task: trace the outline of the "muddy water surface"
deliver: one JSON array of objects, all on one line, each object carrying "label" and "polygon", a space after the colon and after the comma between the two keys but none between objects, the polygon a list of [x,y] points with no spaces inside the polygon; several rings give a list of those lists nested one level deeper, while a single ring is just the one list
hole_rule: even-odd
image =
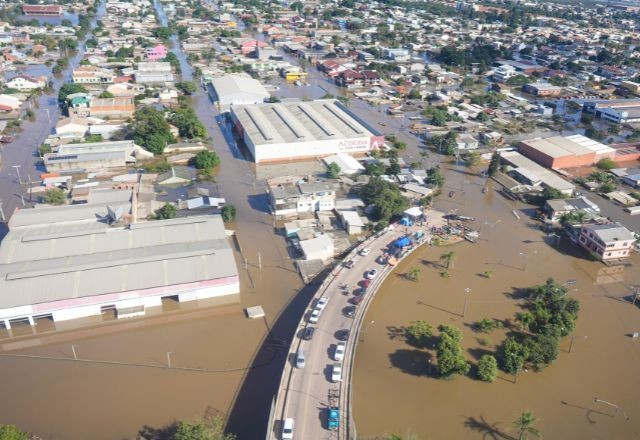
[{"label": "muddy water surface", "polygon": [[[610,268],[589,260],[566,243],[555,246],[555,238],[547,238],[527,216],[528,207],[505,199],[493,191],[481,194],[482,179],[468,175],[459,169],[448,173],[446,193],[456,191],[454,199],[445,198],[435,205],[446,211],[453,209],[477,217],[475,225],[483,230],[482,239],[475,244],[465,242],[446,248],[423,247],[402,263],[385,282],[368,312],[365,322],[372,322],[358,347],[354,377],[354,409],[358,435],[365,438],[394,432],[400,434],[413,433],[422,439],[480,438],[517,438],[512,422],[523,410],[531,409],[540,420],[537,425],[547,439],[623,439],[640,438],[640,378],[636,372],[640,357],[640,345],[629,337],[630,333],[640,330],[640,309],[623,300],[631,285],[640,283],[639,259],[637,255],[624,268]],[[474,364],[483,353],[492,352],[504,337],[504,331],[495,331],[487,335],[474,332],[470,325],[483,318],[507,319],[522,310],[516,289],[544,282],[550,276],[560,281],[577,280],[569,294],[580,300],[581,310],[573,340],[565,338],[557,361],[542,372],[523,372],[516,378],[501,372],[495,384],[487,384],[471,378],[459,377],[451,381],[440,380],[429,374],[429,360],[435,361],[434,350],[419,350],[405,343],[402,328],[414,320],[426,320],[435,327],[442,323],[462,328],[467,358]],[[439,256],[450,250],[456,254],[450,278],[442,277]],[[414,266],[421,269],[421,280],[415,284],[400,276]],[[593,401],[597,397],[619,405],[631,417],[628,421],[612,407]],[[463,317],[465,295],[468,295],[467,314]],[[481,276],[486,270],[491,272],[491,278]],[[487,347],[481,345],[480,338],[486,338]],[[520,220],[511,213],[515,208]]]}]

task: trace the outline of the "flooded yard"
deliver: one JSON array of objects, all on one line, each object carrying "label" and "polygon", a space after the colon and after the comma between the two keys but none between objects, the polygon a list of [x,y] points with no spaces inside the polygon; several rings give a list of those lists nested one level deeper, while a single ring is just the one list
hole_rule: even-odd
[{"label": "flooded yard", "polygon": [[[639,258],[636,254],[627,266],[611,267],[590,260],[567,243],[545,236],[528,216],[531,208],[505,199],[493,191],[481,194],[483,180],[457,169],[449,173],[446,191],[457,189],[458,196],[435,203],[436,207],[478,217],[474,225],[483,231],[476,245],[466,242],[447,247],[424,247],[405,260],[385,282],[363,321],[371,323],[358,346],[354,376],[354,413],[358,436],[368,438],[387,433],[414,434],[420,439],[483,438],[509,439],[518,437],[512,422],[525,410],[533,410],[544,438],[572,439],[596,438],[607,439],[638,438],[640,434],[640,400],[636,397],[640,384],[637,368],[640,357],[640,343],[629,336],[640,329],[640,309],[626,300],[632,285],[640,284]],[[504,329],[485,334],[473,331],[472,325],[484,318],[512,320],[523,304],[517,289],[543,283],[549,276],[562,283],[573,279],[569,294],[580,301],[581,309],[575,332],[561,342],[559,359],[541,372],[525,371],[515,377],[500,371],[496,383],[484,383],[472,377],[460,377],[447,381],[435,378],[435,367],[429,367],[429,359],[435,364],[435,350],[417,349],[405,343],[404,329],[412,320],[425,320],[435,328],[442,323],[462,329],[465,357],[475,365],[482,354],[494,352],[505,336]],[[455,252],[455,259],[448,278],[442,276],[441,254]],[[414,267],[422,269],[417,284],[400,276]],[[605,403],[594,402],[595,397],[619,406],[619,411]]]}]

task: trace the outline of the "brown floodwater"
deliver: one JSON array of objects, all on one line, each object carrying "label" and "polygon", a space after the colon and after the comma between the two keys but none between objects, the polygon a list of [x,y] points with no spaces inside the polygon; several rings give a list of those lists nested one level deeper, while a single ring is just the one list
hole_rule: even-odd
[{"label": "brown floodwater", "polygon": [[[8,397],[0,403],[0,424],[12,423],[48,439],[133,439],[144,426],[159,429],[177,420],[197,419],[209,414],[228,414],[255,355],[268,330],[298,291],[300,280],[287,257],[281,238],[272,234],[272,225],[257,223],[243,212],[233,227],[243,232],[239,242],[248,261],[248,270],[244,270],[244,258],[237,251],[237,261],[243,287],[240,295],[193,304],[163,304],[163,310],[154,310],[152,316],[117,322],[105,318],[103,322],[74,323],[56,327],[50,322],[38,323],[35,335],[28,326],[17,327],[12,338],[0,334],[0,394]],[[120,365],[5,356],[9,353],[72,358],[72,344],[81,359],[115,361],[137,365]],[[277,370],[281,360],[281,344],[272,344],[259,362]],[[245,317],[243,308],[261,304],[266,312],[266,320],[250,320]],[[220,371],[206,372],[159,368],[167,364],[167,351],[174,367],[194,367]],[[270,400],[269,390],[256,389],[256,401],[266,409]],[[275,340],[288,338],[287,332],[271,332]],[[261,252],[262,270],[258,264],[257,252]]]},{"label": "brown floodwater", "polygon": [[[512,423],[522,411],[529,409],[541,420],[536,424],[546,439],[640,439],[640,377],[638,373],[640,342],[631,338],[630,333],[640,331],[640,309],[622,298],[629,293],[631,285],[640,284],[639,258],[636,254],[627,266],[613,268],[588,260],[564,241],[556,248],[554,238],[550,242],[527,215],[531,213],[526,205],[508,200],[493,191],[482,194],[483,179],[455,170],[449,173],[446,191],[456,190],[455,198],[442,197],[435,205],[442,210],[459,209],[459,213],[476,216],[475,226],[483,229],[481,239],[475,244],[464,242],[446,248],[423,247],[406,259],[384,283],[368,311],[365,322],[372,322],[358,346],[353,380],[355,421],[359,438],[368,438],[391,433],[412,433],[421,439],[484,438],[503,439],[518,437]],[[434,327],[446,323],[462,329],[466,358],[475,364],[482,354],[493,351],[505,336],[505,331],[495,331],[487,335],[474,332],[470,325],[484,318],[507,319],[521,311],[522,301],[511,296],[516,289],[542,283],[550,276],[559,281],[576,280],[569,294],[580,300],[581,309],[574,336],[563,340],[559,358],[542,372],[524,371],[516,378],[501,371],[495,383],[487,384],[466,376],[449,381],[441,380],[429,375],[429,358],[435,363],[434,350],[417,350],[405,342],[402,329],[413,320],[426,320]],[[439,257],[450,249],[456,255],[450,278],[440,276]],[[414,267],[422,269],[419,283],[408,281],[399,275]],[[618,405],[620,409],[617,415],[614,407],[593,401],[596,397]],[[466,315],[463,319],[466,289],[470,289]],[[489,339],[485,348],[479,343],[482,337]],[[481,276],[486,270],[491,272],[491,278]],[[512,215],[515,208],[520,218]],[[623,411],[631,418],[626,421]]]}]

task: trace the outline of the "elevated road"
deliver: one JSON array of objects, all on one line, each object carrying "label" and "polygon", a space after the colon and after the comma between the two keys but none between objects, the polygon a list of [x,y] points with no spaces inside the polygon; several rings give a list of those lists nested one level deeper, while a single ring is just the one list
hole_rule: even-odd
[{"label": "elevated road", "polygon": [[[400,237],[420,231],[424,233],[420,242],[402,256],[403,258],[428,239],[427,226],[407,228],[401,227],[375,235],[354,249],[344,261],[352,260],[355,264],[350,268],[341,265],[331,272],[320,287],[299,323],[288,353],[269,423],[267,439],[280,439],[283,421],[287,418],[295,419],[294,439],[356,439],[355,428],[351,415],[351,379],[356,347],[360,332],[372,323],[362,323],[367,308],[377,290],[394,267],[378,263],[377,259]],[[369,286],[363,300],[357,307],[354,317],[349,317],[344,313],[354,292],[365,278],[366,272],[374,268],[379,272]],[[331,431],[327,427],[327,408],[332,405],[340,406],[340,429]],[[343,362],[334,361],[336,344],[345,330],[349,331]],[[309,323],[309,317],[320,297],[328,297],[328,302],[317,323]],[[341,364],[342,376],[340,381],[332,382],[332,368],[333,364]],[[302,369],[296,367],[296,355],[300,349],[305,353],[305,365]],[[303,340],[302,335],[306,327],[315,327],[312,340]],[[370,249],[368,255],[361,255],[361,249]],[[440,218],[435,223],[442,223]]]}]

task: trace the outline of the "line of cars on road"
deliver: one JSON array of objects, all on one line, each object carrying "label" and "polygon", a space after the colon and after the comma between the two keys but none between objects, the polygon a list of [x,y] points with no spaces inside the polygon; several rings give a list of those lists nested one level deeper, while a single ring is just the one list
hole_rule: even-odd
[{"label": "line of cars on road", "polygon": [[[342,363],[345,357],[347,342],[350,335],[349,328],[336,331],[335,336],[338,341],[334,346],[332,358],[333,363],[329,364],[330,382],[337,383],[342,382]],[[347,306],[342,309],[343,315],[351,318],[355,317],[356,307],[362,300],[370,283],[378,274],[378,269],[370,269],[365,274],[359,288],[355,289],[353,297],[348,300],[352,305]],[[316,302],[307,319],[309,324],[317,324],[329,301],[329,296],[321,296]],[[339,408],[331,404],[327,409],[327,426],[331,431],[339,428]],[[286,440],[293,440],[294,419],[286,418],[283,423],[281,439]],[[295,356],[295,366],[300,369],[304,368],[306,363],[304,351],[301,346]],[[309,325],[303,329],[300,338],[306,341],[311,341],[315,333],[316,327]],[[368,256],[371,251],[368,247],[359,251],[359,256]],[[351,269],[356,264],[352,259],[344,263],[344,267]],[[348,284],[340,287],[348,294]]]}]

